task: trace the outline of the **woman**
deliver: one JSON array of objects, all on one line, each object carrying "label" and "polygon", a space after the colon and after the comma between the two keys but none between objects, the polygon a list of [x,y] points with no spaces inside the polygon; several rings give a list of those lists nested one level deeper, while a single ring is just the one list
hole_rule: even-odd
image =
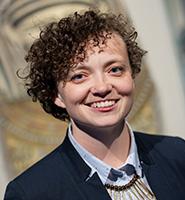
[{"label": "woman", "polygon": [[58,148],[27,170],[8,185],[5,196],[5,200],[15,199],[30,200],[39,200],[64,199],[68,200],[97,199],[105,200],[116,199],[183,199],[185,194],[184,188],[185,180],[185,144],[182,139],[160,136],[153,136],[142,133],[133,132],[126,120],[133,103],[133,96],[135,84],[134,79],[141,69],[141,60],[145,52],[136,43],[137,32],[128,23],[124,17],[101,13],[97,11],[90,10],[81,14],[77,13],[61,20],[50,24],[40,33],[40,38],[35,41],[28,52],[26,59],[29,68],[29,72],[25,79],[28,93],[34,101],[39,101],[46,112],[61,120],[69,120],[69,125],[65,140]]}]

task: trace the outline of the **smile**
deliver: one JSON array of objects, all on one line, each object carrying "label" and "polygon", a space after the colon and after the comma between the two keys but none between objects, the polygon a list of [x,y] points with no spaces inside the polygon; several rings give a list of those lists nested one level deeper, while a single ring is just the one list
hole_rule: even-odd
[{"label": "smile", "polygon": [[115,105],[116,101],[114,100],[105,100],[107,101],[96,102],[92,103],[91,106],[93,108],[103,108],[110,107],[114,105]]}]

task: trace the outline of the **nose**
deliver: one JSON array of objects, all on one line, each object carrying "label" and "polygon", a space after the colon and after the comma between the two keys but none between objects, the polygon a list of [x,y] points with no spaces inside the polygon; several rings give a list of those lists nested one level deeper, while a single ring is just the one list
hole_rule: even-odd
[{"label": "nose", "polygon": [[105,97],[105,96],[111,92],[112,88],[112,84],[106,80],[102,78],[97,78],[99,79],[94,80],[94,83],[92,87],[91,88],[91,93],[95,96]]}]

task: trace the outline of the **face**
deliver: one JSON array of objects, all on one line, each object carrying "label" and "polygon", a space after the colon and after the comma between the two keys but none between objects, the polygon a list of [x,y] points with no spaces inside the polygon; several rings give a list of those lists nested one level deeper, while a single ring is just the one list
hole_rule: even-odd
[{"label": "face", "polygon": [[133,99],[134,82],[132,76],[126,45],[119,35],[115,34],[112,34],[111,38],[106,40],[106,44],[104,44],[100,47],[94,47],[91,45],[87,46],[87,58],[82,62],[77,64],[77,66],[68,73],[68,80],[65,84],[61,81],[58,86],[58,90],[59,96],[55,100],[55,104],[66,109],[72,121],[76,124],[87,126],[92,128],[95,127],[111,127],[117,125],[124,120],[132,107]]}]

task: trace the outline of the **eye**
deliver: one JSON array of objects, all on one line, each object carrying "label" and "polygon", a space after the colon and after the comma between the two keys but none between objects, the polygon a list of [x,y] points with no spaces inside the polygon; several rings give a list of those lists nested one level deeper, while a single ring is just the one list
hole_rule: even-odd
[{"label": "eye", "polygon": [[79,74],[75,74],[71,77],[71,81],[75,83],[80,83],[84,81],[86,77],[84,74],[80,73]]},{"label": "eye", "polygon": [[124,70],[124,67],[120,66],[116,66],[111,68],[109,73],[113,74],[114,75],[118,76],[122,74]]}]

